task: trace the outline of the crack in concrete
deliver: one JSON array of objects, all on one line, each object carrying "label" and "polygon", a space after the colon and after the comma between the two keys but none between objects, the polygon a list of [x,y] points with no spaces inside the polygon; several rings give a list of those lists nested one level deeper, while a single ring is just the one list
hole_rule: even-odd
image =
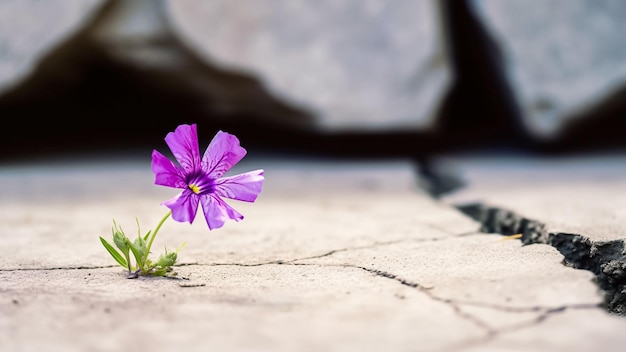
[{"label": "crack in concrete", "polygon": [[[576,304],[553,307],[534,306],[522,307],[507,306],[482,302],[457,300],[439,297],[431,292],[430,288],[408,280],[386,271],[349,264],[332,264],[298,263],[296,261],[321,258],[345,251],[362,249],[413,241],[421,242],[442,240],[467,236],[475,233],[466,233],[449,237],[425,239],[407,239],[384,242],[378,242],[365,246],[361,246],[332,250],[320,255],[294,259],[286,261],[278,260],[259,263],[212,263],[208,264],[196,263],[182,263],[175,266],[232,266],[253,267],[269,265],[317,266],[322,267],[338,267],[359,269],[379,277],[395,281],[402,285],[418,290],[434,301],[442,303],[450,307],[458,317],[469,322],[480,329],[484,331],[484,336],[460,342],[451,346],[443,347],[437,351],[458,351],[478,345],[484,344],[503,334],[518,331],[525,328],[529,328],[540,324],[554,314],[558,314],[571,309],[598,309],[598,304]],[[539,313],[536,317],[528,321],[501,328],[495,328],[483,320],[463,309],[466,306],[472,306],[512,313]],[[103,269],[117,267],[117,265],[109,265],[105,266],[85,266],[38,268],[24,268],[0,269],[0,271],[30,271]],[[194,286],[204,286],[204,284],[195,284]]]},{"label": "crack in concrete", "polygon": [[[357,268],[371,273],[378,276],[397,281],[403,285],[413,288],[418,288],[421,292],[428,289],[422,286],[417,283],[409,281],[399,277],[396,275],[385,271],[353,265],[339,265],[343,267],[348,267]],[[432,296],[430,293],[426,292],[428,296]]]},{"label": "crack in concrete", "polygon": [[[553,307],[541,306],[532,306],[526,307],[501,305],[475,301],[455,300],[436,296],[429,292],[432,287],[425,286],[402,278],[392,273],[386,271],[354,265],[346,264],[329,264],[307,263],[298,263],[296,261],[314,258],[320,258],[324,256],[318,256],[314,257],[309,257],[287,261],[280,261],[282,260],[260,263],[252,263],[248,264],[242,263],[211,263],[207,264],[197,263],[191,263],[176,265],[179,266],[228,266],[255,267],[267,265],[282,265],[305,266],[334,267],[356,268],[373,274],[382,277],[396,281],[405,286],[419,289],[425,292],[433,299],[447,304],[452,304],[462,306],[471,306],[484,308],[513,313],[540,312],[544,312],[557,309],[563,309],[564,307],[577,308],[600,308],[601,305],[589,303],[587,304],[583,303],[564,306]],[[331,251],[334,253],[339,251]]]},{"label": "crack in concrete", "polygon": [[561,311],[568,309],[595,309],[599,308],[599,304],[584,303],[564,305],[555,307],[535,306],[525,307],[501,305],[474,301],[465,301],[439,297],[431,292],[431,288],[425,287],[415,282],[409,281],[389,272],[359,266],[347,265],[341,265],[339,266],[357,268],[366,271],[378,276],[394,280],[405,286],[418,289],[432,299],[439,302],[450,305],[460,315],[488,331],[499,331],[492,328],[487,324],[467,313],[462,311],[461,307],[466,306],[472,306],[512,313],[516,313],[537,312],[542,314]]},{"label": "crack in concrete", "polygon": [[[532,307],[515,307],[492,304],[481,302],[465,301],[443,298],[433,294],[429,288],[422,286],[418,283],[409,281],[389,272],[365,267],[350,265],[318,265],[321,266],[339,266],[344,267],[357,268],[373,274],[380,277],[396,281],[405,286],[417,289],[428,297],[433,300],[447,305],[451,307],[457,316],[473,324],[485,332],[484,337],[477,339],[467,340],[454,345],[441,348],[440,351],[455,351],[486,343],[503,334],[535,326],[543,322],[552,315],[562,313],[568,310],[575,309],[595,309],[599,308],[598,304],[573,304],[554,307],[530,306]],[[538,314],[535,318],[525,322],[502,328],[495,328],[476,316],[463,310],[463,306],[474,306],[512,313],[537,312]],[[300,263],[295,265],[316,265]]]},{"label": "crack in concrete", "polygon": [[409,281],[389,272],[381,270],[363,267],[362,266],[346,264],[324,264],[302,263],[284,263],[288,265],[317,266],[322,267],[333,267],[352,268],[359,269],[372,274],[378,277],[396,281],[402,285],[418,290],[434,301],[440,302],[451,307],[457,316],[470,322],[481,329],[486,330],[488,333],[492,331],[491,327],[480,319],[471,314],[464,311],[462,309],[454,300],[444,299],[432,294],[429,290],[429,288],[423,286],[418,283]]},{"label": "crack in concrete", "polygon": [[443,237],[421,238],[412,238],[395,240],[393,241],[377,242],[367,245],[360,246],[350,247],[339,249],[331,250],[322,254],[306,257],[288,260],[289,261],[281,261],[280,265],[281,264],[288,264],[303,260],[318,259],[330,256],[337,253],[345,252],[354,250],[369,249],[377,247],[411,242],[432,242],[449,239],[455,236],[441,236]]},{"label": "crack in concrete", "polygon": [[[334,254],[353,250],[368,249],[374,248],[380,246],[384,246],[412,242],[429,242],[452,239],[454,238],[477,234],[479,232],[468,232],[454,235],[449,232],[444,231],[432,224],[427,224],[428,226],[436,228],[450,236],[443,236],[427,238],[407,238],[390,241],[380,242],[376,242],[366,245],[334,249],[321,254],[304,257],[285,260],[274,260],[265,262],[251,263],[181,263],[174,265],[174,267],[191,266],[195,265],[202,266],[229,266],[227,265],[238,266],[253,267],[258,266],[278,264],[290,264],[299,261],[311,259],[317,259],[333,255]],[[0,268],[0,272],[23,271],[42,271],[65,270],[71,270],[80,269],[84,270],[91,269],[101,269],[117,267],[119,265],[107,265],[93,266],[82,265],[78,266],[65,266],[51,267],[29,268]]]},{"label": "crack in concrete", "polygon": [[114,268],[120,265],[106,265],[104,266],[78,266],[56,267],[52,267],[30,268],[0,268],[0,272],[28,271],[43,271],[66,270],[80,270],[99,269]]},{"label": "crack in concrete", "polygon": [[471,306],[490,309],[507,312],[514,313],[523,313],[544,312],[561,309],[567,308],[580,309],[584,309],[601,308],[601,304],[591,303],[583,303],[564,305],[555,307],[541,306],[508,306],[475,301],[453,300],[455,302],[460,305],[467,306]]},{"label": "crack in concrete", "polygon": [[[430,291],[431,288],[423,286],[416,282],[409,281],[394,274],[386,271],[354,265],[344,264],[338,264],[288,263],[283,263],[283,265],[294,265],[328,267],[333,267],[356,268],[375,275],[375,276],[395,281],[405,286],[416,289],[423,293],[432,300],[443,303],[451,308],[457,316],[473,324],[480,329],[484,331],[484,336],[477,338],[463,341],[451,346],[446,346],[435,350],[440,351],[460,351],[464,349],[487,343],[495,338],[504,334],[519,331],[519,330],[532,327],[542,323],[552,315],[562,313],[568,310],[589,309],[597,309],[601,307],[598,304],[584,303],[564,305],[554,307],[538,306],[523,307],[513,306],[508,306],[472,301],[457,300],[439,297]],[[495,328],[478,317],[463,310],[463,306],[471,306],[484,308],[511,313],[538,313],[536,317],[528,321],[501,328]]]},{"label": "crack in concrete", "polygon": [[176,264],[175,266],[193,265],[208,266],[230,266],[228,265],[236,266],[253,267],[267,265],[293,264],[299,261],[324,258],[335,254],[354,250],[369,249],[382,246],[413,242],[429,242],[449,240],[457,237],[466,236],[472,234],[478,234],[478,232],[468,233],[470,232],[457,235],[426,238],[408,238],[382,242],[376,242],[366,245],[334,249],[327,251],[321,254],[284,260],[281,259],[263,262],[251,263],[224,262],[185,264]]},{"label": "crack in concrete", "polygon": [[609,312],[619,316],[626,317],[626,257],[624,253],[625,245],[624,240],[602,241],[593,241],[583,235],[548,231],[545,224],[536,220],[530,219],[509,210],[479,203],[456,205],[461,212],[481,223],[481,231],[500,234],[505,236],[522,233],[522,244],[548,244],[557,249],[564,257],[564,264],[579,269],[590,271],[595,274],[597,284],[605,294],[605,301],[602,307]]},{"label": "crack in concrete", "polygon": [[552,316],[564,313],[569,310],[588,309],[596,309],[598,305],[591,305],[579,304],[577,305],[568,305],[547,309],[536,316],[535,318],[528,321],[515,324],[495,330],[478,339],[466,340],[452,346],[442,349],[441,351],[453,352],[454,351],[458,352],[463,350],[485,344],[495,339],[500,336],[536,326],[542,323]]}]

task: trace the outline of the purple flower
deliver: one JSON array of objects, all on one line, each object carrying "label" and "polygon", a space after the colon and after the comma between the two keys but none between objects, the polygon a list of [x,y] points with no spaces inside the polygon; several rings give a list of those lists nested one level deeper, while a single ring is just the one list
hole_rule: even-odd
[{"label": "purple flower", "polygon": [[172,211],[172,218],[177,221],[193,223],[200,202],[210,230],[222,227],[228,218],[237,221],[243,220],[243,216],[224,201],[221,197],[250,202],[254,202],[261,191],[264,180],[264,173],[262,169],[228,177],[221,177],[246,155],[246,150],[240,146],[239,140],[233,135],[220,131],[215,135],[201,159],[199,150],[196,125],[179,125],[175,131],[167,134],[165,140],[180,166],[177,166],[160,152],[154,150],[152,154],[152,170],[155,175],[155,184],[184,190],[173,198],[162,203]]}]

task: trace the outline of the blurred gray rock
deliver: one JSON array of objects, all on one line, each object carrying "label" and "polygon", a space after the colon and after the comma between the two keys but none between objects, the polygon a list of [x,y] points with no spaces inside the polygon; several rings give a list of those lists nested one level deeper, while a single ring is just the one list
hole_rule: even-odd
[{"label": "blurred gray rock", "polygon": [[440,41],[439,20],[436,3],[430,0],[401,0],[390,2],[379,0],[353,0],[343,1],[321,0],[262,0],[258,1],[219,0],[215,1],[168,1],[176,31],[206,56],[227,66],[253,72],[261,77],[271,90],[294,104],[316,113],[323,127],[357,129],[410,127],[414,129],[430,123],[450,83],[450,70]]},{"label": "blurred gray rock", "polygon": [[626,48],[623,41],[626,36],[626,2],[619,0],[546,0],[542,1],[524,0],[474,0],[486,23],[498,38],[510,61],[509,78],[519,100],[528,129],[535,137],[549,139],[555,137],[564,125],[589,115],[594,107],[626,85]]},{"label": "blurred gray rock", "polygon": [[[259,77],[272,93],[291,104],[311,112],[319,118],[321,127],[358,129],[379,128],[416,128],[431,124],[450,82],[450,72],[440,38],[438,8],[433,0],[402,0],[391,3],[380,0],[319,1],[315,0],[246,1],[236,0],[201,1],[165,1],[157,3],[165,5],[164,11],[174,33],[210,62]],[[64,0],[52,2],[29,0],[0,0],[0,92],[23,78],[46,52],[67,37],[82,23],[92,19],[86,14],[103,0]],[[139,30],[140,38],[157,37],[164,28],[160,20],[152,18],[155,11],[133,11],[112,16],[118,20],[100,26],[97,38],[111,42],[111,38],[120,41]],[[136,61],[150,68],[164,56],[152,57],[143,53]]]},{"label": "blurred gray rock", "polygon": [[[33,67],[30,73],[0,95],[0,115],[7,121],[29,121],[29,131],[2,135],[0,148],[17,149],[25,153],[40,152],[42,146],[54,146],[49,151],[82,150],[86,147],[95,148],[131,148],[162,142],[162,131],[182,123],[202,123],[208,136],[218,129],[230,130],[240,136],[252,136],[259,140],[288,131],[311,128],[314,118],[308,113],[290,106],[269,93],[256,77],[241,72],[218,67],[208,58],[199,56],[195,50],[186,45],[171,27],[165,0],[107,0],[84,17],[82,26],[51,44],[49,50],[41,50],[32,55]],[[88,118],[91,123],[75,124]],[[27,11],[19,16],[28,17]]]},{"label": "blurred gray rock", "polygon": [[29,74],[38,60],[44,53],[80,27],[84,22],[88,14],[104,0],[58,0],[52,1],[30,0],[0,0],[0,94]]}]

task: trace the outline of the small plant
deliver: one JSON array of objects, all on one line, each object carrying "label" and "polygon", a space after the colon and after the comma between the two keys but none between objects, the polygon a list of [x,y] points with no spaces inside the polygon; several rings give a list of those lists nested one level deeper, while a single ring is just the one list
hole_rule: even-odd
[{"label": "small plant", "polygon": [[[166,251],[155,262],[149,258],[154,240],[164,222],[171,216],[175,221],[193,223],[200,204],[209,230],[221,228],[228,219],[239,221],[245,217],[225,202],[223,198],[249,202],[254,202],[262,190],[265,172],[261,169],[233,176],[223,177],[225,173],[241,160],[247,153],[235,136],[219,130],[201,158],[198,142],[196,125],[179,125],[175,131],[167,134],[165,140],[178,163],[177,165],[155,149],[152,154],[152,170],[155,175],[155,184],[169,187],[183,189],[180,193],[163,203],[169,210],[154,229],[143,235],[137,220],[137,237],[133,242],[128,238],[122,229],[114,220],[112,230],[112,245],[100,236],[101,243],[119,265],[129,270],[128,278],[136,278],[140,276],[177,276],[173,269],[178,257],[178,253],[185,245],[184,243],[174,251]],[[131,262],[131,252],[135,262],[134,266]]]}]

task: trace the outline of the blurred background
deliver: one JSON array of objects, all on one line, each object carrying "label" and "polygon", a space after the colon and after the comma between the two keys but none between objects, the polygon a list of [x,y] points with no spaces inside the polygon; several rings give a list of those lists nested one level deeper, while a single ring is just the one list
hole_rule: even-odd
[{"label": "blurred background", "polygon": [[117,152],[163,148],[163,136],[181,123],[197,123],[200,135],[207,143],[218,129],[235,133],[249,150],[300,155],[377,158],[408,157],[421,159],[442,153],[475,150],[491,150],[541,154],[578,153],[624,149],[626,125],[626,2],[619,0],[249,0],[0,0],[0,159],[15,160],[94,151]]}]

